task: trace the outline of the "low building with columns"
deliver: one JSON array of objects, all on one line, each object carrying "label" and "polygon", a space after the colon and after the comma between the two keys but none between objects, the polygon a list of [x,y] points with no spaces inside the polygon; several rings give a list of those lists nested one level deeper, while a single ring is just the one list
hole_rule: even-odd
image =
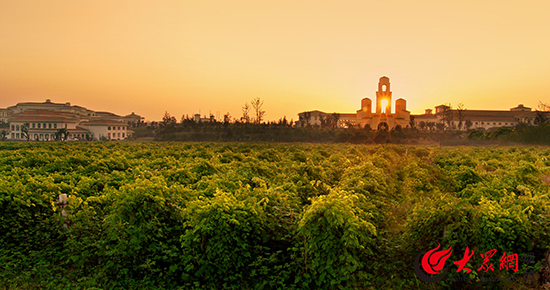
[{"label": "low building with columns", "polygon": [[33,102],[21,103],[6,109],[0,109],[3,122],[8,123],[7,131],[3,129],[7,139],[12,140],[33,140],[41,141],[64,140],[120,140],[127,139],[133,131],[127,127],[138,124],[142,118],[134,113],[126,116],[119,116],[115,114],[107,112],[97,112],[78,106],[71,106],[70,103],[53,103],[49,100],[43,103],[37,103]]}]

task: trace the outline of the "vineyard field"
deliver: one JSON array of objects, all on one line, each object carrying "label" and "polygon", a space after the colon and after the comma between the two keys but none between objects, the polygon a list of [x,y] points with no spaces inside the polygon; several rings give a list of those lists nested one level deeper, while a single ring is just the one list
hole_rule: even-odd
[{"label": "vineyard field", "polygon": [[[30,142],[0,142],[0,288],[13,289],[252,289],[439,289],[466,288],[543,289],[550,286],[550,265],[547,257],[550,249],[550,147],[453,147],[390,145],[250,143]],[[452,263],[446,277],[438,283],[430,284],[417,279],[413,263],[419,253],[439,246],[445,249],[452,247],[451,261],[459,261],[467,247],[475,253],[465,266],[473,270],[468,274],[458,271]],[[527,263],[520,259],[517,272],[500,269],[499,259],[504,252],[535,257]],[[483,272],[481,255],[492,249],[498,249],[491,261],[496,271]],[[59,204],[59,195],[67,194],[67,204]],[[522,279],[529,272],[535,279]],[[468,276],[468,282],[458,278]]]}]

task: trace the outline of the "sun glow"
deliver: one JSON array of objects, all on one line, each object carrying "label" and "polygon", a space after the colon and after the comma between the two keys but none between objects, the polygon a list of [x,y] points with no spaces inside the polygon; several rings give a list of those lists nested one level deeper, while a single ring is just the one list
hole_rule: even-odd
[{"label": "sun glow", "polygon": [[388,104],[388,100],[386,99],[382,99],[381,102],[381,111],[382,113],[386,113],[386,111]]}]

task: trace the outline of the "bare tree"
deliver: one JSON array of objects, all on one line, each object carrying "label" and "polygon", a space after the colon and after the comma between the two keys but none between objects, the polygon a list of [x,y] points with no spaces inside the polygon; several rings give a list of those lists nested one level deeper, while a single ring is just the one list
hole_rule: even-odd
[{"label": "bare tree", "polygon": [[457,107],[458,128],[460,130],[461,130],[464,124],[463,121],[464,121],[466,108],[464,107],[463,103],[459,103]]},{"label": "bare tree", "polygon": [[426,121],[426,126],[428,127],[431,132],[433,129],[436,124],[435,122],[431,121],[427,122]]},{"label": "bare tree", "polygon": [[172,116],[171,116],[166,110],[161,123],[164,127],[174,126],[177,122],[176,118]]},{"label": "bare tree", "polygon": [[[443,111],[440,113],[442,121],[448,126],[446,127],[450,129],[453,127],[454,123],[453,124],[454,113],[453,113],[451,104],[445,104],[443,107]],[[439,128],[438,128],[438,129],[442,130]]]},{"label": "bare tree", "polygon": [[263,101],[261,101],[259,97],[257,97],[251,101],[252,106],[255,112],[255,116],[256,116],[255,120],[254,120],[256,124],[260,124],[263,119],[264,114],[265,116],[265,112],[263,109],[262,111]]},{"label": "bare tree", "polygon": [[419,125],[420,129],[423,130],[426,128],[426,122],[424,121],[420,121],[418,125]]},{"label": "bare tree", "polygon": [[464,126],[465,124],[465,129],[467,130],[471,129],[470,128],[473,124],[471,120],[469,119],[466,120]]},{"label": "bare tree", "polygon": [[223,119],[224,117],[223,121],[224,120],[223,122],[227,124],[231,122],[231,116],[229,112],[228,112],[224,115]]},{"label": "bare tree", "polygon": [[409,125],[411,129],[414,129],[416,127],[416,123],[415,118],[414,116],[410,116],[410,118]]},{"label": "bare tree", "polygon": [[246,104],[242,107],[243,116],[241,117],[241,121],[246,123],[250,123],[250,107],[248,103],[244,103]]},{"label": "bare tree", "polygon": [[188,115],[183,115],[183,113],[180,120],[180,124],[184,124],[189,118],[188,119]]},{"label": "bare tree", "polygon": [[546,123],[550,120],[550,105],[543,103],[540,100],[539,103],[538,107],[536,111],[536,116],[534,120],[534,125],[538,125]]},{"label": "bare tree", "polygon": [[311,117],[311,112],[304,112],[304,118],[306,122],[306,127],[308,127],[311,125],[309,124]]},{"label": "bare tree", "polygon": [[61,141],[65,141],[68,137],[70,133],[67,129],[63,128],[57,131],[55,135],[56,140]]},{"label": "bare tree", "polygon": [[339,114],[335,112],[336,113],[333,113],[331,117],[332,117],[332,127],[334,128],[338,128],[338,124],[340,119],[340,114]]},{"label": "bare tree", "polygon": [[330,127],[331,120],[329,119],[332,119],[328,116],[326,117],[322,115],[320,116],[319,117],[320,125],[322,128],[329,127]]},{"label": "bare tree", "polygon": [[29,127],[30,127],[29,123],[26,123],[21,126],[21,131],[22,137],[26,138],[28,142],[30,140]]}]

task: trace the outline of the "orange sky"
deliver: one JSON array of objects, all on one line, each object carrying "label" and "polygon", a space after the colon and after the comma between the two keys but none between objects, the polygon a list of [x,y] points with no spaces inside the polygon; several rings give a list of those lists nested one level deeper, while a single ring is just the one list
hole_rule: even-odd
[{"label": "orange sky", "polygon": [[260,1],[179,0],[169,1],[86,1],[0,0],[0,107],[8,107],[18,102],[50,100],[61,103],[69,102],[95,110],[108,111],[123,115],[135,112],[150,120],[160,120],[166,110],[179,119],[182,114],[228,112],[234,117],[240,117],[243,104],[257,97],[263,98],[267,121],[285,117],[296,120],[298,112],[315,109],[330,112],[354,112],[360,108],[360,101],[364,96],[374,99],[379,77],[386,75],[390,78],[393,97],[407,99],[407,109],[416,114],[443,103],[457,104],[461,102],[469,109],[508,109],[521,103],[535,109],[539,101],[550,103],[550,1],[465,0],[459,1],[389,0],[384,1],[348,0],[305,1],[295,0]]}]

